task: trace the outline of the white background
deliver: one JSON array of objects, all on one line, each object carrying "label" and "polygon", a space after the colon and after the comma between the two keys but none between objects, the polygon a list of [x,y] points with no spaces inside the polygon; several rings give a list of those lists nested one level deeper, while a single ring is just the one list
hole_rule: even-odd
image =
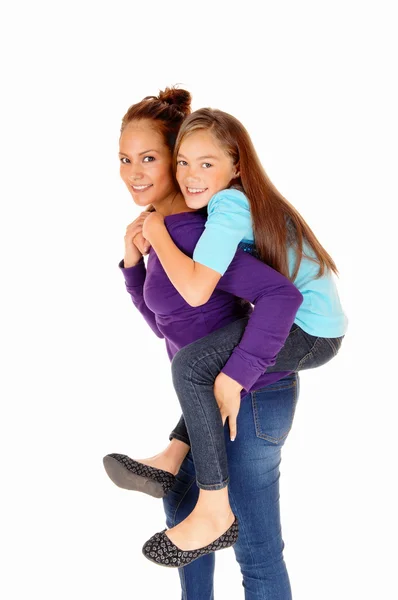
[{"label": "white background", "polygon": [[[109,452],[124,452],[137,458],[154,454],[162,448],[179,412],[171,385],[169,366],[163,342],[155,337],[132,306],[116,264],[122,257],[125,226],[139,214],[118,176],[118,136],[121,118],[130,105],[168,85],[180,83],[193,93],[194,107],[213,106],[235,114],[247,127],[271,180],[304,216],[340,267],[339,291],[351,325],[341,353],[329,366],[302,375],[300,399],[293,429],[284,449],[281,484],[282,519],[287,561],[295,600],[397,599],[396,568],[396,425],[397,413],[396,356],[395,227],[397,152],[396,29],[392,2],[143,2],[19,2],[2,9],[0,38],[2,62],[0,128],[1,150],[1,330],[2,352],[1,485],[2,599],[80,599],[179,599],[178,573],[156,567],[141,556],[141,544],[164,524],[160,501],[114,487],[103,472],[102,457]],[[216,598],[243,599],[239,569],[231,549],[217,556]]]}]

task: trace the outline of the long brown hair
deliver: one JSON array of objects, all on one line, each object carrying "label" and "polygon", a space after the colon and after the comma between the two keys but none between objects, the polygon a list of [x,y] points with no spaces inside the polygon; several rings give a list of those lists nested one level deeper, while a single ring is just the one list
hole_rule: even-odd
[{"label": "long brown hair", "polygon": [[[183,138],[196,130],[206,130],[211,132],[224,150],[233,160],[234,165],[238,165],[240,177],[232,181],[242,188],[249,201],[256,249],[260,259],[293,281],[296,278],[303,255],[320,264],[317,277],[321,277],[328,268],[337,274],[337,268],[332,258],[322,246],[311,229],[299,213],[280,193],[272,183],[263,168],[247,131],[238,119],[227,113],[216,109],[204,108],[194,112],[185,119],[179,131],[175,145],[174,154],[176,159]],[[289,246],[295,249],[296,259],[293,273],[289,274],[288,255],[287,251]],[[308,256],[303,249],[304,241],[315,256]]]}]

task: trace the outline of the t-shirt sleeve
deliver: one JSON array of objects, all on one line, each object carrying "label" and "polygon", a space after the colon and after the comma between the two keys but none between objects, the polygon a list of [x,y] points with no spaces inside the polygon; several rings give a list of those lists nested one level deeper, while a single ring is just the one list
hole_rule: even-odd
[{"label": "t-shirt sleeve", "polygon": [[235,189],[226,189],[214,195],[208,206],[208,216],[203,233],[198,241],[193,254],[193,260],[210,268],[223,275],[228,268],[234,257],[240,242],[244,239],[252,239],[252,222],[248,200],[243,193]]}]

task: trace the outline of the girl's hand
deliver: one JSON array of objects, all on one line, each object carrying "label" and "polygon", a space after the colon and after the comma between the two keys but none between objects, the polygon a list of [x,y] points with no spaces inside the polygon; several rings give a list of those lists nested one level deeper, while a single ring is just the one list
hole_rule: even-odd
[{"label": "girl's hand", "polygon": [[159,228],[165,228],[164,221],[164,217],[160,214],[154,210],[146,219],[143,225],[142,234],[146,240],[151,241],[152,237],[155,236],[157,231],[159,231]]},{"label": "girl's hand", "polygon": [[230,432],[230,438],[232,442],[235,439],[237,434],[237,426],[236,422],[240,407],[241,400],[240,393],[243,388],[240,384],[221,371],[215,380],[214,387],[214,392],[220,411],[223,423],[224,425],[227,418]]},{"label": "girl's hand", "polygon": [[143,211],[133,222],[128,225],[124,239],[125,243],[125,249],[124,264],[125,268],[135,266],[141,259],[143,255],[149,253],[150,244],[144,237],[142,233],[143,225],[145,221],[151,213],[147,211]]}]

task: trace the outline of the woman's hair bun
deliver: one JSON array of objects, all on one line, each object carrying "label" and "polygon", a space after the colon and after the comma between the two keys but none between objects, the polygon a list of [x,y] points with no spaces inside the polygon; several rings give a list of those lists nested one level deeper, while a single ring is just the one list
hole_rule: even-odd
[{"label": "woman's hair bun", "polygon": [[175,87],[171,87],[159,92],[159,100],[177,108],[181,112],[185,115],[190,114],[191,110],[191,103],[192,99],[191,95],[188,91],[183,89],[179,89]]}]

